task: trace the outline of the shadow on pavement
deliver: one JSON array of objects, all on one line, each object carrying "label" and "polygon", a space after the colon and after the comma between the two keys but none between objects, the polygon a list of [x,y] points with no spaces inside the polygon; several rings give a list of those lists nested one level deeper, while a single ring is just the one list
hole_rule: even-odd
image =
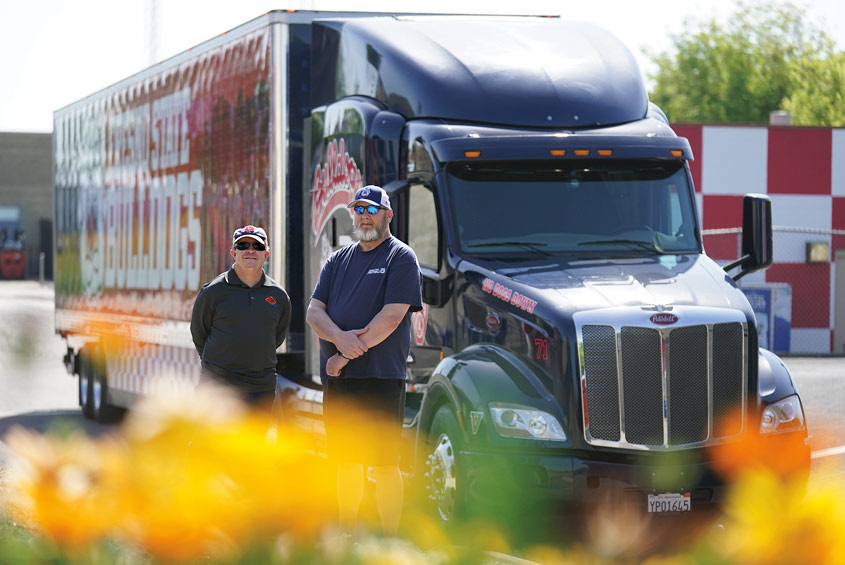
[{"label": "shadow on pavement", "polygon": [[82,429],[89,437],[98,437],[117,430],[116,426],[102,424],[84,419],[78,409],[67,409],[65,410],[39,411],[12,415],[0,418],[0,442],[8,432],[15,427],[21,427],[39,433],[52,432],[63,434]]}]

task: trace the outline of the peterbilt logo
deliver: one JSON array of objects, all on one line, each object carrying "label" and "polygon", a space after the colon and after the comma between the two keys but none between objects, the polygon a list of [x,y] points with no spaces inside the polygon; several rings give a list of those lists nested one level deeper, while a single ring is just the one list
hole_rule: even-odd
[{"label": "peterbilt logo", "polygon": [[680,319],[676,315],[668,313],[659,313],[653,315],[649,318],[652,323],[660,325],[670,325],[676,323]]}]

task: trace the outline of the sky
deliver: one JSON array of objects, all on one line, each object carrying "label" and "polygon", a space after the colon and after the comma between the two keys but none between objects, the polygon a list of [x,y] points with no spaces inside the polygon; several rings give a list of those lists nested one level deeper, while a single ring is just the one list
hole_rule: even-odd
[{"label": "sky", "polygon": [[[156,63],[273,9],[352,10],[350,0],[285,0],[281,2],[251,0],[0,0],[0,131],[52,132],[52,112]],[[438,13],[518,13],[560,15],[563,19],[588,21],[602,26],[622,40],[637,57],[645,77],[655,70],[643,50],[654,53],[670,48],[670,35],[683,32],[685,20],[704,21],[714,18],[723,23],[737,8],[736,0],[431,0],[411,2],[407,0],[356,0],[355,11],[420,11]],[[840,51],[845,49],[845,3],[841,0],[799,0],[795,3],[806,8],[807,17],[834,38]]]}]

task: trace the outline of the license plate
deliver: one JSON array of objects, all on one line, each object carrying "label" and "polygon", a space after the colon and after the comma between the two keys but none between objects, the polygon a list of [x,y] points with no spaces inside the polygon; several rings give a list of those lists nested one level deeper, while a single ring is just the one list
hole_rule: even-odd
[{"label": "license plate", "polygon": [[689,493],[682,494],[674,493],[666,493],[656,495],[648,494],[648,512],[652,513],[675,512],[686,512],[691,511],[691,497]]}]

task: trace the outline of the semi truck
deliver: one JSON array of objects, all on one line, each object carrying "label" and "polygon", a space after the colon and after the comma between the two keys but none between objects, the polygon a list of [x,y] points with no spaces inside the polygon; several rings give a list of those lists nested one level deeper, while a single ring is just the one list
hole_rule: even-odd
[{"label": "semi truck", "polygon": [[270,242],[269,274],[289,291],[293,309],[289,338],[278,350],[277,397],[283,413],[319,430],[321,397],[316,337],[306,330],[304,311],[322,264],[335,249],[353,242],[348,204],[357,188],[374,183],[389,191],[395,212],[390,231],[415,249],[423,276],[423,310],[414,314],[407,377],[406,433],[416,444],[402,467],[426,485],[438,518],[448,523],[499,491],[515,493],[511,501],[584,502],[617,492],[647,513],[688,513],[714,507],[724,497],[725,481],[714,471],[717,446],[788,438],[799,446],[796,468],[809,469],[807,430],[798,389],[784,363],[758,344],[755,315],[735,280],[772,262],[771,201],[761,194],[744,197],[742,250],[736,262],[722,267],[705,254],[689,162],[694,158],[687,140],[676,135],[663,112],[650,101],[634,56],[620,41],[596,25],[538,16],[489,16],[272,11],[57,111],[54,117],[56,329],[68,342],[67,369],[78,376],[79,404],[87,417],[107,421],[141,397],[172,386],[190,389],[198,378],[199,362],[188,331],[192,304],[201,285],[228,267],[231,230],[246,223],[267,226]]}]

